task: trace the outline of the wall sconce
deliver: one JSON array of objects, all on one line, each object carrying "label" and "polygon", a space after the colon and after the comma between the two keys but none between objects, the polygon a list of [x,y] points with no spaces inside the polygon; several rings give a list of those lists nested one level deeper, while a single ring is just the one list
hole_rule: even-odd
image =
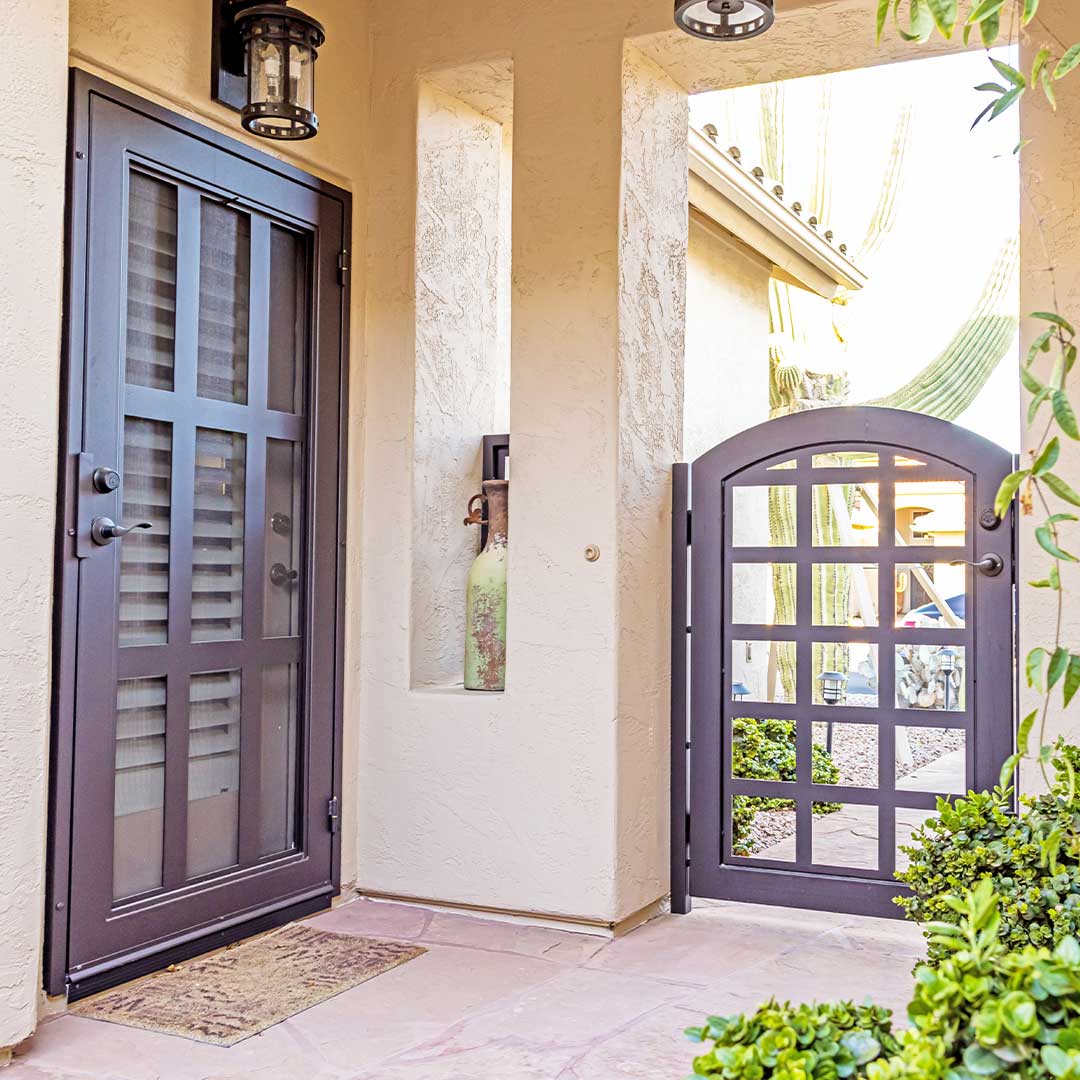
[{"label": "wall sconce", "polygon": [[841,704],[844,700],[846,687],[848,679],[846,675],[840,672],[832,671],[825,671],[817,677],[821,685],[822,700],[829,705]]},{"label": "wall sconce", "polygon": [[213,0],[211,98],[241,112],[242,128],[256,135],[277,140],[303,140],[317,135],[318,119],[314,109],[314,65],[326,35],[321,23],[302,11],[288,7],[286,0],[257,3],[252,0]]},{"label": "wall sconce", "polygon": [[700,38],[715,40],[738,40],[757,36],[766,32],[773,24],[775,16],[774,8],[775,0],[676,0],[674,14],[676,25],[687,33]]}]

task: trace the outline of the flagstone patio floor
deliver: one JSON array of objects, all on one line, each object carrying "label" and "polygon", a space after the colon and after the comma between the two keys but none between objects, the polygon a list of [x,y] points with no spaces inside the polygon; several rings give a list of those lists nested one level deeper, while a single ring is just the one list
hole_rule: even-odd
[{"label": "flagstone patio floor", "polygon": [[695,1050],[681,1032],[710,1013],[724,1014],[749,1008],[772,995],[793,1000],[870,998],[903,1013],[911,983],[910,970],[922,954],[919,930],[904,922],[699,900],[690,916],[661,916],[616,940],[369,900],[355,900],[309,920],[321,928],[424,944],[427,954],[324,1002],[228,1049],[61,1013],[43,1022],[34,1037],[19,1047],[2,1080],[532,1080],[683,1080]]}]

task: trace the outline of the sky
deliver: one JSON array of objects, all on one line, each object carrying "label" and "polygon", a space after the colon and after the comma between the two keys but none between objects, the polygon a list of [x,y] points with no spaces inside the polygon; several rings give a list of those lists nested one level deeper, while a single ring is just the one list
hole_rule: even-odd
[{"label": "sky", "polygon": [[[821,229],[831,228],[871,280],[842,310],[812,297],[795,314],[809,340],[795,361],[814,370],[848,370],[852,404],[883,395],[905,383],[939,354],[975,307],[988,275],[1004,245],[1019,235],[1018,109],[969,131],[972,121],[990,99],[973,86],[998,79],[985,52],[978,51],[778,83],[783,102],[782,167],[786,201],[810,202],[820,164],[831,190],[830,209]],[[744,166],[751,168],[763,159],[760,130],[761,91],[758,86],[691,97],[691,124],[715,123],[721,146],[739,145]],[[1018,345],[1014,345],[977,399],[958,422],[1014,450],[1020,445],[1020,396],[1016,372]],[[910,139],[892,225],[874,252],[862,250],[879,199],[900,116],[910,109]],[[1000,310],[1015,315],[1019,297],[1010,289]],[[832,315],[838,314],[844,345],[832,333]],[[1009,61],[1008,49],[994,53]]]}]

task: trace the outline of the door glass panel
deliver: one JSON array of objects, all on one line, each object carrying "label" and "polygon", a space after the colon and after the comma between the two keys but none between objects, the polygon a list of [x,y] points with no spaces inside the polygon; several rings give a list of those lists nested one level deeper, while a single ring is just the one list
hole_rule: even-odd
[{"label": "door glass panel", "polygon": [[792,783],[796,782],[796,726],[794,721],[774,719],[757,719],[745,717],[732,720],[732,777],[736,779],[760,780]]},{"label": "door glass panel", "polygon": [[878,870],[878,806],[874,805],[814,802],[812,818],[812,859],[815,864],[866,870]]},{"label": "door glass panel", "polygon": [[948,563],[928,563],[898,563],[895,569],[895,624],[899,627],[919,628],[964,627],[966,615],[966,566],[953,566]]},{"label": "door glass panel", "polygon": [[814,642],[813,647],[813,700],[816,705],[840,705],[854,707],[875,708],[878,704],[878,645],[858,642],[832,643]]},{"label": "door glass panel", "polygon": [[243,572],[245,520],[245,435],[200,428],[196,432],[192,591],[192,641],[234,639],[242,636]]},{"label": "door glass panel", "polygon": [[896,708],[926,711],[947,711],[962,712],[965,708],[966,681],[964,675],[966,668],[965,648],[961,646],[904,644],[895,646]]},{"label": "door glass panel", "polygon": [[938,816],[935,810],[906,808],[902,807],[895,809],[896,871],[905,871],[910,866],[910,854],[906,849],[913,847],[913,834],[924,827],[927,821]]},{"label": "door glass panel", "polygon": [[177,192],[173,185],[133,171],[129,179],[125,377],[127,383],[165,390],[173,390],[176,300]]},{"label": "door glass panel", "polygon": [[902,542],[912,545],[956,547],[966,543],[966,484],[961,481],[920,481],[916,482],[898,482],[895,489],[896,527]]},{"label": "door glass panel", "polygon": [[896,786],[899,790],[961,795],[967,791],[966,734],[964,729],[914,726],[896,726],[895,731],[895,752]]},{"label": "door glass panel", "polygon": [[266,483],[265,526],[264,634],[269,637],[294,636],[300,633],[300,603],[302,595],[301,570],[303,451],[302,444],[269,438],[266,443]]},{"label": "door glass panel", "polygon": [[270,282],[271,298],[269,331],[268,408],[291,413],[303,413],[303,378],[307,351],[308,273],[308,246],[306,237],[276,225],[270,225]]},{"label": "door glass panel", "polygon": [[238,837],[240,769],[241,674],[237,670],[192,675],[190,680],[188,746],[187,877],[195,877],[236,864],[238,860]]},{"label": "door glass panel", "polygon": [[733,563],[732,568],[732,621],[737,624],[768,625],[794,625],[796,620],[795,598],[796,568],[794,563]]},{"label": "door glass panel", "polygon": [[879,784],[878,730],[877,725],[822,721],[813,723],[814,766],[813,771],[813,783],[863,788],[877,788]]},{"label": "door glass panel", "polygon": [[815,563],[812,568],[813,600],[813,626],[878,627],[878,568],[876,564],[840,563]]},{"label": "door glass panel", "polygon": [[796,646],[794,641],[766,641],[732,640],[732,699],[736,701],[790,703],[795,701],[796,669]]},{"label": "door glass panel", "polygon": [[732,818],[732,850],[735,857],[784,862],[794,862],[796,857],[796,817],[793,800],[740,795],[730,797],[730,810]]},{"label": "door glass panel", "polygon": [[204,198],[201,207],[197,392],[200,397],[239,403],[247,403],[249,282],[250,276],[250,221],[247,214]]},{"label": "door glass panel", "polygon": [[172,425],[158,421],[127,417],[124,424],[124,450],[122,464],[122,498],[121,521],[129,523],[148,521],[154,526],[149,530],[136,529],[120,542],[119,618],[118,641],[120,646],[160,644],[167,641],[168,619],[172,447]]},{"label": "door glass panel", "polygon": [[732,490],[732,546],[789,547],[796,544],[796,516],[795,487],[790,485],[767,486],[734,486]]},{"label": "door glass panel", "polygon": [[878,483],[862,484],[813,485],[813,546],[877,546],[879,541],[878,510]]},{"label": "door glass panel", "polygon": [[812,455],[812,468],[876,468],[879,464],[879,455],[875,452],[849,451],[838,451],[834,452]]},{"label": "door glass panel", "polygon": [[119,899],[160,887],[162,883],[163,821],[166,731],[166,678],[156,677],[119,681],[117,691],[115,741],[113,878],[113,898]]},{"label": "door glass panel", "polygon": [[262,672],[260,802],[260,855],[267,855],[292,849],[297,846],[296,829],[299,677],[299,665],[294,663],[267,666]]}]

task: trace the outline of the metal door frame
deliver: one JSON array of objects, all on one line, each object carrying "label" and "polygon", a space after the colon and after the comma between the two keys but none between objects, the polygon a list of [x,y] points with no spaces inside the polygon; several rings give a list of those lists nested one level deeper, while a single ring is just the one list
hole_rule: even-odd
[{"label": "metal door frame", "polygon": [[[802,457],[797,468],[807,469],[813,449],[859,445],[894,448],[899,453],[931,456],[974,478],[968,494],[968,558],[977,559],[995,551],[1006,560],[1006,573],[993,580],[969,570],[967,626],[976,667],[984,678],[972,677],[969,757],[978,787],[995,785],[1001,764],[1014,749],[1016,714],[1016,555],[1014,510],[999,524],[992,511],[999,482],[1016,464],[1010,452],[955,424],[906,411],[869,407],[841,407],[809,411],[767,421],[718,445],[692,463],[673,466],[672,556],[671,813],[671,902],[674,913],[688,913],[692,895],[860,914],[902,917],[892,899],[906,887],[888,879],[750,866],[724,861],[723,800],[731,785],[722,775],[725,690],[731,680],[718,661],[728,650],[724,597],[726,559],[724,532],[728,479],[766,461]],[[881,480],[881,509],[892,522],[892,460],[866,479]],[[899,548],[883,542],[879,550],[890,573]],[[778,561],[791,561],[804,544],[801,531],[795,548],[777,549]],[[800,618],[798,627],[784,627],[787,637],[806,637],[811,627]],[[882,665],[881,688],[892,687],[892,663]],[[885,640],[888,627],[882,614],[876,636]],[[906,793],[905,805],[921,801],[917,793]],[[811,549],[801,562],[811,562],[814,549],[825,555],[829,548]],[[796,517],[800,522],[809,507],[808,496]],[[879,847],[893,841],[882,830]],[[810,732],[804,733],[801,745],[807,753]],[[861,549],[869,560],[875,548]],[[924,799],[933,810],[933,795]]]},{"label": "metal door frame", "polygon": [[[332,259],[343,288],[316,290],[312,335],[328,310],[341,330],[339,342],[321,341],[323,353],[332,357],[338,374],[333,384],[320,379],[311,396],[311,457],[328,436],[337,447],[336,469],[318,490],[312,483],[309,499],[332,500],[335,529],[333,558],[320,571],[324,583],[332,575],[330,592],[334,597],[333,655],[327,665],[331,683],[325,687],[332,713],[331,795],[340,799],[343,678],[349,303],[347,248],[351,234],[351,194],[273,157],[118,88],[80,69],[72,68],[69,89],[69,134],[66,185],[64,305],[54,597],[50,785],[45,918],[44,985],[49,994],[63,994],[68,987],[72,828],[79,603],[79,561],[73,554],[79,531],[80,453],[83,437],[89,220],[89,142],[94,102],[129,111],[134,123],[154,122],[235,159],[240,166],[262,168],[270,185],[285,181],[340,206],[340,240],[335,251],[319,250],[320,266]],[[330,865],[327,883],[247,909],[232,911],[209,924],[159,941],[101,966],[77,989],[80,995],[327,906],[340,889],[340,832],[334,827],[329,843]],[[315,427],[315,393],[330,405],[321,431]],[[312,460],[307,476],[315,475]]]}]

